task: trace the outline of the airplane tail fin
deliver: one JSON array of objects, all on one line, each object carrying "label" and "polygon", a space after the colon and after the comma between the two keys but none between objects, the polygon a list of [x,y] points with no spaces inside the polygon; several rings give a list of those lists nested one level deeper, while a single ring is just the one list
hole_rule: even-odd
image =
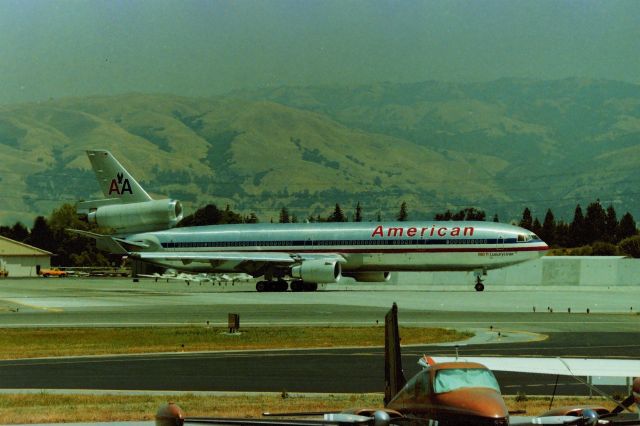
[{"label": "airplane tail fin", "polygon": [[107,199],[111,202],[122,203],[121,204],[149,201],[153,200],[141,186],[108,150],[87,150],[87,154],[101,189]]},{"label": "airplane tail fin", "polygon": [[406,379],[402,367],[400,343],[398,324],[397,306],[394,302],[391,309],[385,316],[385,389],[384,404],[387,405],[396,394],[403,388],[406,383]]}]

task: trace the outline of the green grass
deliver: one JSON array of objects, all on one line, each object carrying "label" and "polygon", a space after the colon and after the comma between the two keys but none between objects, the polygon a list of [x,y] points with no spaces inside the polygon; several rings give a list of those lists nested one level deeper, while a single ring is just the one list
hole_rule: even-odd
[{"label": "green grass", "polygon": [[[177,352],[285,348],[337,347],[346,346],[382,346],[384,342],[384,327],[292,327],[242,328],[240,334],[230,335],[226,333],[226,329],[190,326],[186,327],[114,328],[51,328],[29,329],[2,329],[0,336],[0,359],[112,354],[128,354],[158,352]],[[401,328],[402,344],[424,344],[462,340],[473,335],[468,333],[436,328]]]}]

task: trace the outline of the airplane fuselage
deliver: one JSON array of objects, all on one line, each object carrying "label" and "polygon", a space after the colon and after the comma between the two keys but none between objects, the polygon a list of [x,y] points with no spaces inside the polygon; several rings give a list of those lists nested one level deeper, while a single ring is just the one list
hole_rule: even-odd
[{"label": "airplane fuselage", "polygon": [[[380,222],[273,224],[247,224],[203,226],[173,229],[132,235],[126,240],[142,242],[148,245],[148,251],[161,252],[213,252],[284,253],[317,255],[330,254],[339,254],[346,260],[341,264],[343,272],[376,271],[440,271],[494,269],[538,258],[548,250],[548,246],[530,231],[511,225],[489,222],[424,221],[420,222]],[[157,263],[183,270],[200,271],[232,272],[237,271],[237,261],[227,261],[214,264],[165,260]]]}]

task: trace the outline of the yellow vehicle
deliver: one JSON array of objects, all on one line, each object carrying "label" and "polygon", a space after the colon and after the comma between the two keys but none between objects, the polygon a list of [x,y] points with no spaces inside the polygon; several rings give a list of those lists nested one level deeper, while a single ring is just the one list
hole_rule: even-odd
[{"label": "yellow vehicle", "polygon": [[52,277],[58,277],[65,278],[69,275],[67,271],[61,270],[58,268],[52,268],[48,269],[40,269],[38,273],[41,276],[45,278]]}]

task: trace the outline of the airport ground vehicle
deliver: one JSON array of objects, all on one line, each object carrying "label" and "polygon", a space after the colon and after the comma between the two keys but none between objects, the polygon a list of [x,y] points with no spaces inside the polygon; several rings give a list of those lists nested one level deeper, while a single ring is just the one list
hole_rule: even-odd
[{"label": "airport ground vehicle", "polygon": [[69,276],[68,272],[59,268],[43,268],[45,269],[40,269],[37,271],[38,275],[44,278],[52,277],[56,277],[65,278]]}]

